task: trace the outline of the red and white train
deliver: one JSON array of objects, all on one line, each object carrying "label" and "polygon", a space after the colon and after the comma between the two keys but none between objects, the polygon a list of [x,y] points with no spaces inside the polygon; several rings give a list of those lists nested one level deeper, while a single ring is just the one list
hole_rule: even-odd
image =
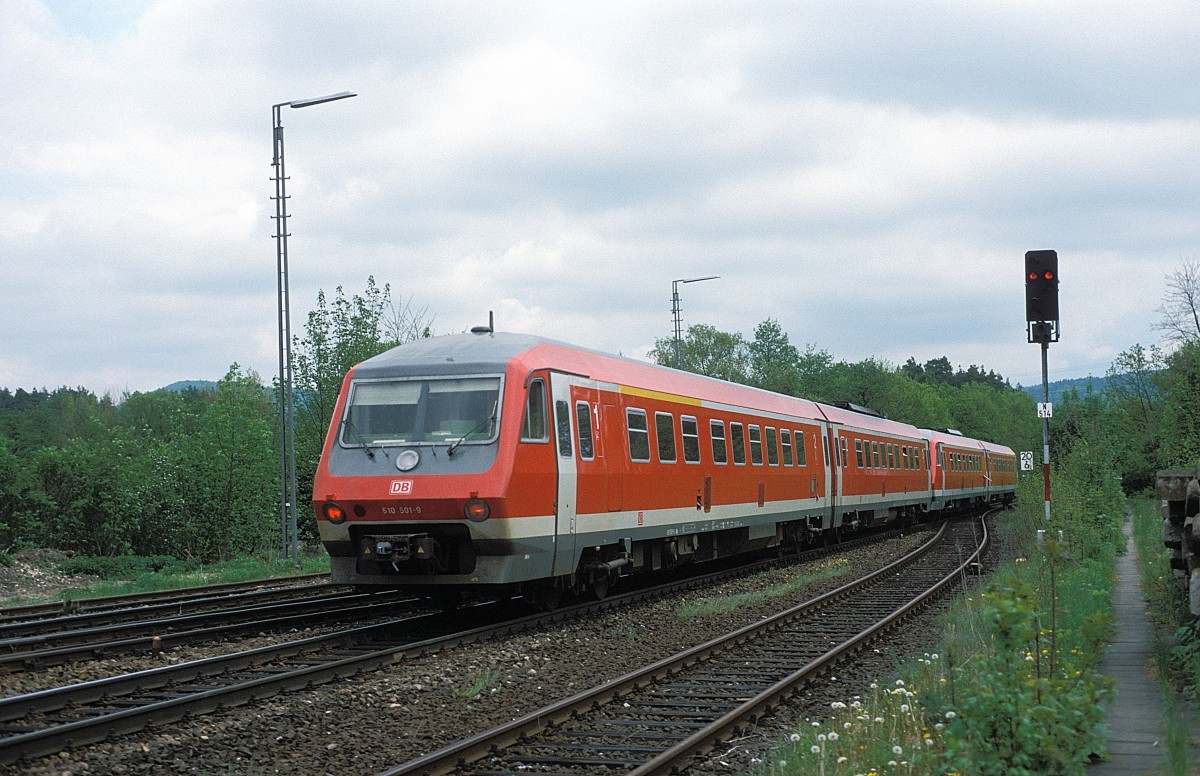
[{"label": "red and white train", "polygon": [[948,432],[925,430],[850,408],[834,407],[525,335],[484,332],[421,339],[362,362],[346,376],[314,481],[314,509],[335,582],[446,591],[519,589],[549,604],[565,589],[603,595],[620,574],[772,547],[799,545],[862,527],[917,519],[928,513],[1014,499],[1017,473],[1011,449]]}]

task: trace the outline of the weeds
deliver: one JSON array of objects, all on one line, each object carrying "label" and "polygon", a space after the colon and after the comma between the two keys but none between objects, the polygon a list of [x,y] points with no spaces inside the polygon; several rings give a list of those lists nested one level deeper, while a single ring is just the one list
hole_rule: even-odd
[{"label": "weeds", "polygon": [[477,698],[486,690],[490,693],[498,692],[502,686],[500,668],[491,668],[473,672],[464,677],[466,684],[462,686],[457,686],[451,689],[451,693],[454,697],[472,699]]},{"label": "weeds", "polygon": [[726,614],[756,603],[790,595],[798,590],[814,583],[843,576],[851,572],[848,560],[842,558],[829,561],[821,565],[814,573],[794,578],[783,583],[767,587],[756,591],[734,595],[705,597],[686,603],[676,611],[677,618],[682,620]]}]

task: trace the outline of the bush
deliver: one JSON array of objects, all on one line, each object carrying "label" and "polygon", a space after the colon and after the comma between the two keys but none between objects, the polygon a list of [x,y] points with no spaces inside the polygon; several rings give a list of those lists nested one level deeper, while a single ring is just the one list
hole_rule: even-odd
[{"label": "bush", "polygon": [[132,580],[146,574],[155,573],[167,570],[170,574],[186,570],[189,565],[194,569],[199,567],[199,562],[181,561],[173,557],[160,555],[146,556],[121,555],[92,557],[82,556],[68,559],[59,566],[64,573],[75,575],[88,575],[107,580]]},{"label": "bush", "polygon": [[977,655],[955,672],[953,694],[958,698],[957,713],[946,732],[947,764],[959,772],[1003,776],[1014,774],[1083,773],[1090,754],[1104,752],[1103,703],[1111,691],[1111,680],[1098,676],[1088,651],[1073,646],[1069,651],[1056,642],[1056,628],[1041,628],[1040,602],[1034,589],[1028,582],[984,593],[982,613],[989,626],[993,649]]}]

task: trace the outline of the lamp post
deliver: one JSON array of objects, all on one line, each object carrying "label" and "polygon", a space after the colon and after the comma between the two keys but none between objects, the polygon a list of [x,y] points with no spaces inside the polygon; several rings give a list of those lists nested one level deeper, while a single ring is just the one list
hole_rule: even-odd
[{"label": "lamp post", "polygon": [[678,289],[678,285],[717,279],[721,276],[705,276],[692,278],[678,279],[672,281],[672,311],[674,327],[674,349],[675,365],[676,369],[681,369],[681,320],[680,299]]},{"label": "lamp post", "polygon": [[282,556],[285,560],[290,554],[298,569],[300,565],[296,501],[297,488],[295,460],[293,375],[290,322],[290,305],[287,246],[287,204],[283,130],[281,115],[281,107],[301,108],[356,96],[353,92],[347,91],[320,97],[295,100],[273,105],[273,166],[275,170],[275,216],[276,227],[279,358],[280,451]]}]

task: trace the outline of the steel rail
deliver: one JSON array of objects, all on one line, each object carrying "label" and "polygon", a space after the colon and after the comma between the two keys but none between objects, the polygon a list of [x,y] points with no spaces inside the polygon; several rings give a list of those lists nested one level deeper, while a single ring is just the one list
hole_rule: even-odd
[{"label": "steel rail", "polygon": [[756,696],[642,765],[630,771],[630,776],[649,776],[653,774],[668,774],[678,769],[681,764],[709,750],[720,741],[727,739],[751,720],[755,720],[790,697],[794,692],[824,670],[855,651],[918,610],[959,580],[964,572],[978,562],[991,543],[985,521],[980,520],[982,539],[974,552],[936,583],[900,607],[892,614],[782,679]]},{"label": "steel rail", "polygon": [[[832,602],[847,598],[922,558],[944,539],[949,523],[944,523],[932,540],[902,558],[863,577],[795,607],[575,695],[384,772],[383,776],[452,773],[515,745],[528,742],[536,736],[573,719],[581,719],[624,696],[651,685],[661,677],[677,676],[732,648],[763,637],[811,613],[826,610]],[[624,764],[658,774],[677,766],[680,761],[709,746],[748,717],[782,700],[778,694],[803,682],[906,615],[957,576],[982,552],[987,543],[986,539],[969,558],[919,596],[905,602],[889,616],[862,629],[855,636],[788,674],[786,678],[715,720],[695,726],[701,727],[672,746],[645,747],[645,756]],[[623,763],[599,760],[593,762],[571,761],[571,767],[599,766],[608,774]]]},{"label": "steel rail", "polygon": [[299,588],[323,581],[328,582],[330,575],[328,571],[294,576],[266,578],[239,582],[217,583],[165,590],[71,599],[0,607],[0,624],[4,624],[35,619],[46,619],[68,614],[92,611],[100,611],[162,603],[184,602],[231,593],[269,589]]},{"label": "steel rail", "polygon": [[[389,622],[237,653],[32,693],[0,700],[0,722],[19,720],[27,727],[38,724],[36,715],[152,690],[161,698],[163,688],[196,678],[221,679],[236,671],[302,654],[309,664],[291,670],[281,666],[255,678],[237,678],[230,685],[196,692],[181,687],[178,696],[120,709],[82,709],[91,717],[32,730],[0,740],[0,765],[54,753],[66,748],[101,741],[111,736],[135,732],[148,726],[170,722],[375,669],[413,657],[618,608],[683,590],[708,587],[716,582],[778,565],[777,559],[678,580],[544,613],[511,619],[512,608],[495,604],[439,615]],[[477,622],[491,618],[494,622],[413,642],[411,632],[417,624],[437,628],[439,623],[455,625],[460,620]],[[808,559],[894,535],[889,533],[798,554],[797,559]],[[343,650],[322,660],[320,650]],[[408,635],[395,633],[402,626]]]},{"label": "steel rail", "polygon": [[416,599],[399,594],[374,593],[248,608],[232,612],[213,612],[127,624],[21,638],[0,642],[0,649],[10,650],[8,654],[0,654],[0,674],[119,654],[159,651],[173,644],[196,642],[248,631],[280,630],[322,622],[334,622],[351,617],[394,616],[397,605],[414,604]]},{"label": "steel rail", "polygon": [[217,610],[225,611],[296,600],[326,600],[353,595],[353,590],[349,586],[328,584],[307,584],[233,593],[225,595],[206,595],[139,604],[117,608],[101,608],[47,618],[0,621],[0,649],[6,641],[41,634],[100,627],[126,622],[148,620],[156,616],[179,616]]}]

